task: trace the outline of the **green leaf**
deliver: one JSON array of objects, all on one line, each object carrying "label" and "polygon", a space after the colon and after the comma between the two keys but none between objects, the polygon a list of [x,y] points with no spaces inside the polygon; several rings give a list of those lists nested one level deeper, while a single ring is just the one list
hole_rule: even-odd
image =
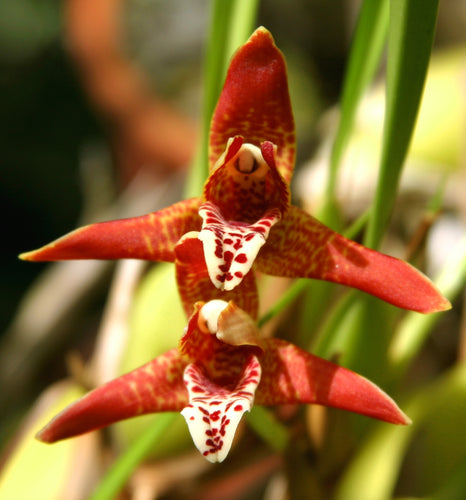
[{"label": "green leaf", "polygon": [[461,462],[455,469],[451,475],[437,491],[433,495],[429,500],[464,500],[464,496],[466,491],[466,458],[461,461]]},{"label": "green leaf", "polygon": [[399,180],[414,128],[422,95],[434,36],[438,6],[438,0],[391,0],[388,42],[386,100],[386,106],[381,157],[377,190],[365,240],[365,245],[374,248],[378,247],[386,230],[394,203]]},{"label": "green leaf", "polygon": [[97,488],[89,500],[113,500],[122,488],[135,468],[140,464],[149,453],[170,426],[175,418],[179,414],[173,413],[163,413],[158,416],[156,421],[140,436],[134,441],[128,450],[119,456]]},{"label": "green leaf", "polygon": [[226,48],[225,59],[224,76],[226,73],[229,60],[240,46],[245,43],[253,31],[256,20],[259,4],[259,0],[236,0],[232,9],[231,15],[230,30],[228,34],[228,39]]},{"label": "green leaf", "polygon": [[195,197],[201,194],[203,185],[208,174],[208,138],[211,118],[222,87],[223,80],[225,75],[225,64],[230,23],[232,11],[236,0],[213,0],[211,4],[210,25],[204,63],[203,84],[204,89],[201,122],[201,131],[195,160],[190,170],[186,188],[185,198]]},{"label": "green leaf", "polygon": [[[443,316],[439,313],[426,315],[422,315],[409,311],[400,323],[391,344],[388,352],[389,364],[392,377],[399,380],[423,345],[436,322]],[[466,238],[464,238],[453,251],[449,258],[447,263],[435,282],[442,294],[452,302],[456,296],[463,291],[466,281]]]},{"label": "green leaf", "polygon": [[361,7],[358,21],[354,35],[344,82],[341,100],[341,115],[331,152],[329,177],[327,187],[327,197],[333,199],[338,168],[351,135],[358,105],[365,90],[372,80],[380,61],[385,43],[388,27],[388,0],[366,0]]},{"label": "green leaf", "polygon": [[126,345],[119,366],[119,373],[123,374],[136,368],[151,359],[156,357],[177,346],[186,324],[186,318],[177,290],[173,263],[158,263],[149,270],[138,285],[130,311],[128,328],[129,333]]},{"label": "green leaf", "polygon": [[305,289],[309,285],[309,280],[303,279],[299,279],[294,281],[294,282],[280,297],[268,310],[268,311],[259,318],[258,322],[258,326],[261,327],[263,326],[276,315],[286,308],[288,306],[293,303],[296,299]]},{"label": "green leaf", "polygon": [[411,440],[414,430],[413,426],[406,427],[396,426],[384,423],[378,423],[365,441],[361,444],[355,457],[345,469],[344,474],[338,485],[335,495],[333,500],[386,500],[392,497],[392,493],[406,449]]},{"label": "green leaf", "polygon": [[328,313],[327,319],[320,330],[315,340],[312,352],[316,355],[327,359],[331,359],[340,354],[345,349],[344,347],[350,334],[350,328],[344,328],[345,324],[350,324],[353,320],[354,315],[357,314],[357,305],[361,298],[360,292],[350,289]]},{"label": "green leaf", "polygon": [[424,387],[403,408],[413,421],[412,425],[406,427],[377,423],[361,444],[356,454],[347,467],[337,487],[334,500],[386,500],[392,496],[404,458],[413,438],[421,438],[423,445],[411,467],[410,486],[414,495],[429,495],[455,473],[463,466],[466,453],[466,436],[464,432],[464,423],[466,416],[466,365],[463,364],[453,368],[439,379]]},{"label": "green leaf", "polygon": [[252,428],[274,451],[283,452],[287,446],[290,438],[289,432],[287,427],[276,419],[274,415],[267,409],[261,406],[254,406],[251,411],[251,412],[246,415],[247,422]]},{"label": "green leaf", "polygon": [[76,455],[80,453],[80,445],[79,440],[68,440],[49,446],[34,439],[35,433],[47,423],[60,411],[66,406],[83,395],[84,391],[72,382],[62,382],[49,388],[38,402],[18,440],[14,442],[14,448],[2,468],[0,483],[0,499],[24,499],[33,498],[39,500],[55,500],[61,497],[66,489],[68,480],[75,472],[72,467],[76,464]]},{"label": "green leaf", "polygon": [[239,45],[245,42],[252,31],[258,7],[258,0],[213,0],[211,6],[211,17],[207,48],[206,49],[204,71],[204,91],[201,124],[201,133],[196,157],[190,172],[186,188],[186,198],[194,197],[200,195],[204,183],[208,175],[208,141],[211,118],[222,88],[230,58]]}]

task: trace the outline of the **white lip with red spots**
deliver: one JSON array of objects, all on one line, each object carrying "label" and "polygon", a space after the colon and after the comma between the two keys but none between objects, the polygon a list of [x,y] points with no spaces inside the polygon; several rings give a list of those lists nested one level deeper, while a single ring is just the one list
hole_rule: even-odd
[{"label": "white lip with red spots", "polygon": [[195,363],[189,364],[186,368],[184,374],[184,381],[189,393],[189,405],[184,408],[181,413],[186,421],[194,443],[203,456],[211,462],[222,462],[228,454],[232,444],[236,430],[244,412],[249,411],[253,404],[255,391],[260,381],[261,373],[261,366],[256,356],[251,355],[246,363],[240,380],[232,390],[219,386],[208,379],[202,369]]},{"label": "white lip with red spots", "polygon": [[270,231],[271,227],[279,221],[281,217],[280,211],[275,208],[267,211],[256,223],[249,225],[239,222],[225,220],[217,206],[210,202],[206,202],[199,208],[199,214],[203,220],[202,230],[197,237],[202,241],[209,276],[212,282],[218,289],[228,291],[236,287],[251,268],[260,249],[265,243]]}]

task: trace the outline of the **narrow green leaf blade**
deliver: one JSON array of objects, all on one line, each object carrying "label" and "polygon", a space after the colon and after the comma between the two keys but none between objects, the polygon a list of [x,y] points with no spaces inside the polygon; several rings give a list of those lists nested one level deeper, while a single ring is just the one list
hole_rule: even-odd
[{"label": "narrow green leaf blade", "polygon": [[194,162],[190,170],[185,193],[186,198],[196,197],[201,194],[203,185],[208,175],[208,160],[207,156],[208,138],[211,117],[221,90],[226,68],[227,49],[232,10],[236,0],[213,0],[211,7],[209,36],[205,54],[204,71],[204,90],[201,123],[201,131],[199,139],[198,148]]},{"label": "narrow green leaf blade", "polygon": [[333,198],[338,168],[351,134],[358,105],[365,90],[372,80],[381,58],[386,39],[388,27],[388,0],[366,0],[362,5],[354,35],[343,87],[341,102],[341,115],[331,152],[329,180],[327,186],[327,196]]},{"label": "narrow green leaf blade", "polygon": [[154,422],[132,445],[126,452],[121,455],[113,465],[96,490],[89,500],[113,500],[126,482],[137,465],[142,462],[156,443],[163,435],[172,423],[177,415],[176,413],[161,413]]},{"label": "narrow green leaf blade", "polygon": [[232,12],[231,25],[227,42],[225,58],[224,75],[226,74],[229,60],[237,49],[244,43],[245,43],[253,31],[259,5],[259,0],[236,0]]},{"label": "narrow green leaf blade", "polygon": [[[442,316],[437,314],[425,315],[421,315],[414,313],[407,313],[399,325],[395,335],[392,340],[388,353],[388,357],[390,369],[393,379],[400,379],[426,341],[430,332],[435,324]],[[435,282],[437,286],[444,296],[453,301],[459,293],[464,290],[466,279],[466,238],[463,238],[452,252],[447,263]]]},{"label": "narrow green leaf blade", "polygon": [[422,95],[434,36],[438,7],[438,0],[391,0],[388,42],[386,105],[382,149],[378,182],[374,204],[366,235],[365,245],[374,248],[378,247],[387,227],[395,198],[399,180],[414,128]]},{"label": "narrow green leaf blade", "polygon": [[230,59],[234,52],[252,33],[258,9],[258,0],[212,0],[211,17],[209,34],[205,57],[203,106],[201,121],[201,133],[196,157],[190,172],[186,189],[186,199],[200,195],[204,183],[208,175],[208,140],[211,118],[221,91]]}]

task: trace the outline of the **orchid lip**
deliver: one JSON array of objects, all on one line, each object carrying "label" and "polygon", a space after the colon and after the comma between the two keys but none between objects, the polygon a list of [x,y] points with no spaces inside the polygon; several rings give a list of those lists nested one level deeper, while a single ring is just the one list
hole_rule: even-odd
[{"label": "orchid lip", "polygon": [[265,213],[263,217],[254,224],[244,226],[226,221],[219,210],[214,204],[207,202],[201,206],[199,213],[204,222],[198,237],[202,242],[209,275],[214,286],[221,290],[229,291],[236,287],[250,270],[260,249],[266,242],[271,227],[280,220],[282,214],[275,208]]}]

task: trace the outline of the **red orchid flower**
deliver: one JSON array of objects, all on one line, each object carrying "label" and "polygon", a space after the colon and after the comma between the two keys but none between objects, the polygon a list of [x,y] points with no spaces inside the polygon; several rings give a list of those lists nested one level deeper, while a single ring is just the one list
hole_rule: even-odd
[{"label": "red orchid flower", "polygon": [[238,425],[244,412],[250,410],[254,402],[260,405],[294,404],[299,403],[324,405],[348,410],[395,424],[408,424],[409,420],[389,396],[368,380],[344,368],[304,351],[289,343],[278,339],[260,339],[254,320],[232,302],[214,300],[207,303],[197,302],[179,349],[173,349],[143,366],[97,388],[66,408],[37,434],[39,440],[50,443],[100,428],[121,420],[149,413],[181,410],[196,446],[210,462],[221,462],[228,454]]},{"label": "red orchid flower", "polygon": [[[277,339],[262,339],[253,317],[258,313],[254,279],[246,278],[237,288],[226,293],[232,300],[227,302],[213,298],[218,292],[210,281],[200,241],[195,234],[186,234],[175,247],[178,284],[185,308],[191,314],[185,334],[181,340],[179,349],[173,349],[143,366],[104,385],[97,388],[66,408],[38,433],[38,439],[50,443],[97,429],[127,418],[149,413],[179,410],[185,418],[196,447],[211,462],[221,462],[228,454],[238,425],[244,412],[250,410],[254,402],[261,405],[299,404],[318,404],[348,410],[395,424],[408,424],[409,420],[389,396],[368,380],[346,369],[309,353],[288,342]],[[197,293],[209,302],[200,301],[192,306],[189,302],[192,295]],[[241,301],[244,309],[237,306],[233,300]],[[196,284],[193,292],[191,284]]]},{"label": "red orchid flower", "polygon": [[299,208],[290,205],[289,185],[294,165],[295,151],[294,123],[288,91],[285,61],[267,29],[259,28],[237,52],[231,62],[224,87],[212,120],[209,149],[210,175],[205,185],[202,197],[186,200],[149,215],[85,226],[37,250],[21,254],[21,258],[32,261],[79,259],[107,259],[134,258],[152,261],[175,261],[174,247],[186,232],[197,231],[202,244],[211,281],[218,290],[231,290],[247,276],[253,265],[258,271],[277,276],[314,278],[344,284],[364,291],[400,307],[425,313],[448,309],[450,304],[426,277],[405,262],[364,247],[339,235]]}]

